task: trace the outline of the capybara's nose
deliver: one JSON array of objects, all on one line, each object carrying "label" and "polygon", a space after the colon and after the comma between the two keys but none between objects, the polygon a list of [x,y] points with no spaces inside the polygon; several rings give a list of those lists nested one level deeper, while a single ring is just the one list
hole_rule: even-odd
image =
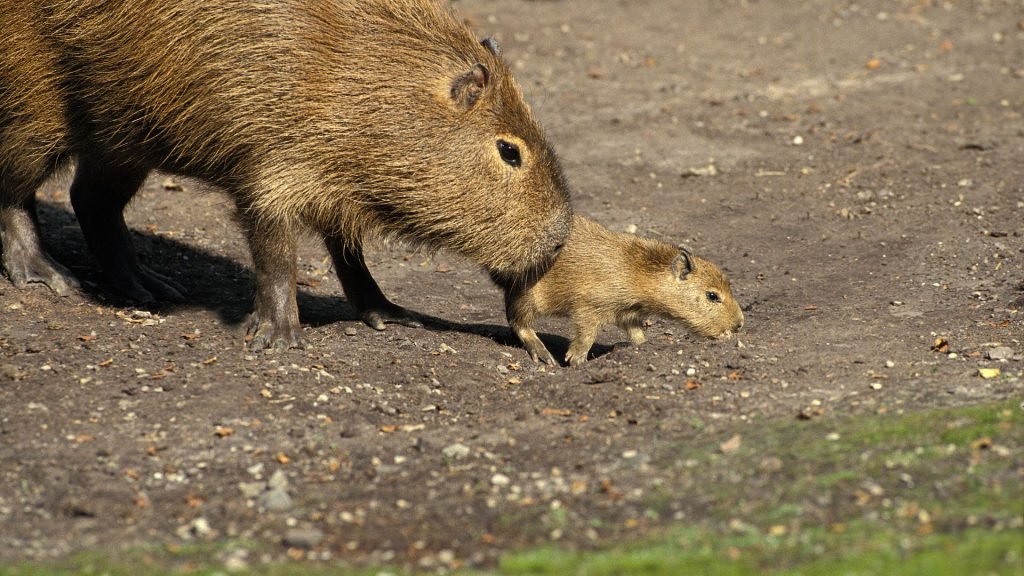
[{"label": "capybara's nose", "polygon": [[739,333],[743,327],[744,325],[744,319],[745,318],[741,317],[734,326],[732,330],[733,333]]}]

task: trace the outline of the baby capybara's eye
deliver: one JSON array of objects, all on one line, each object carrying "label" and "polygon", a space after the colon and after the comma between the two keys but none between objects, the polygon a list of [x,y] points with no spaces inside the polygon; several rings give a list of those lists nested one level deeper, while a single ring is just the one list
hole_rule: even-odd
[{"label": "baby capybara's eye", "polygon": [[720,297],[718,293],[713,291],[709,291],[705,293],[707,300],[713,303],[717,303],[721,301]]},{"label": "baby capybara's eye", "polygon": [[518,146],[504,140],[498,140],[497,143],[499,154],[504,162],[514,167],[520,167],[522,163],[520,152]]}]

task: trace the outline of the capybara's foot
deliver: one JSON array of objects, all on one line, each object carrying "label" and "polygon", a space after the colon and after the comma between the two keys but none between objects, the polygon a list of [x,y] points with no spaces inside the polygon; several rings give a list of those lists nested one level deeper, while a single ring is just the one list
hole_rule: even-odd
[{"label": "capybara's foot", "polygon": [[423,324],[413,313],[402,307],[386,301],[385,302],[367,309],[359,311],[360,317],[367,325],[376,330],[384,330],[387,323],[395,323],[414,328],[422,328]]},{"label": "capybara's foot", "polygon": [[293,325],[283,322],[278,325],[268,319],[262,319],[258,312],[253,312],[248,318],[245,324],[247,342],[250,349],[259,350],[270,348],[277,349],[285,349],[292,348],[305,349],[305,342],[301,335],[301,328],[297,322]]},{"label": "capybara's foot", "polygon": [[575,367],[580,365],[586,361],[592,344],[581,344],[574,341],[570,346],[565,356],[565,360],[570,366]]},{"label": "capybara's foot", "polygon": [[107,275],[108,282],[114,290],[130,300],[146,305],[158,302],[167,302],[178,303],[186,301],[186,291],[184,287],[174,280],[157,272],[142,264],[138,264],[134,266],[127,266],[116,272]]},{"label": "capybara's foot", "polygon": [[13,284],[19,288],[24,288],[33,283],[39,283],[44,285],[60,296],[67,296],[79,286],[78,282],[66,268],[52,260],[48,255],[38,250],[32,253],[12,247],[5,246],[3,257],[3,266]]}]

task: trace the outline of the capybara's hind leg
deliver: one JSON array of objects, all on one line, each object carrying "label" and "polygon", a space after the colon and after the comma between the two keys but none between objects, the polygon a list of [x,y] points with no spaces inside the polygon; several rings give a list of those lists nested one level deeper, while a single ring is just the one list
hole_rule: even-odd
[{"label": "capybara's hind leg", "polygon": [[5,189],[0,190],[0,252],[3,269],[16,287],[24,287],[30,283],[42,283],[58,294],[65,296],[78,286],[77,282],[66,268],[52,260],[41,245],[35,202],[34,190],[28,189],[16,192],[10,189],[11,183],[5,182]]},{"label": "capybara's hind leg", "polygon": [[89,248],[99,262],[106,280],[112,288],[124,296],[139,303],[149,304],[159,300],[177,302],[183,301],[185,290],[180,284],[148,268],[139,261],[133,245],[131,234],[124,220],[123,209],[145,180],[147,170],[114,167],[88,157],[79,159],[70,193],[73,207]]},{"label": "capybara's hind leg", "polygon": [[375,330],[384,330],[386,323],[397,323],[412,327],[422,327],[422,323],[409,311],[389,301],[371,275],[365,263],[361,248],[358,244],[350,244],[340,237],[327,236],[325,243],[331,255],[336,271],[349,303],[364,322]]}]

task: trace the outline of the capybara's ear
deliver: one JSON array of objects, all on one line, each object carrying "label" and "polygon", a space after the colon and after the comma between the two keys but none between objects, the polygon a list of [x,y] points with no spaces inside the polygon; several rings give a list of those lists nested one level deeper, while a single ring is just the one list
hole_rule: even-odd
[{"label": "capybara's ear", "polygon": [[496,39],[492,37],[487,37],[481,41],[481,45],[482,45],[496,57],[500,57],[500,53],[501,51],[500,46]]},{"label": "capybara's ear", "polygon": [[487,68],[483,64],[477,63],[467,72],[455,78],[452,84],[450,94],[453,101],[458,108],[462,110],[469,110],[475,105],[484,91],[489,81],[490,74]]},{"label": "capybara's ear", "polygon": [[673,274],[680,280],[685,279],[688,274],[692,272],[693,269],[692,256],[688,250],[681,248],[678,256],[673,260],[672,267]]}]

